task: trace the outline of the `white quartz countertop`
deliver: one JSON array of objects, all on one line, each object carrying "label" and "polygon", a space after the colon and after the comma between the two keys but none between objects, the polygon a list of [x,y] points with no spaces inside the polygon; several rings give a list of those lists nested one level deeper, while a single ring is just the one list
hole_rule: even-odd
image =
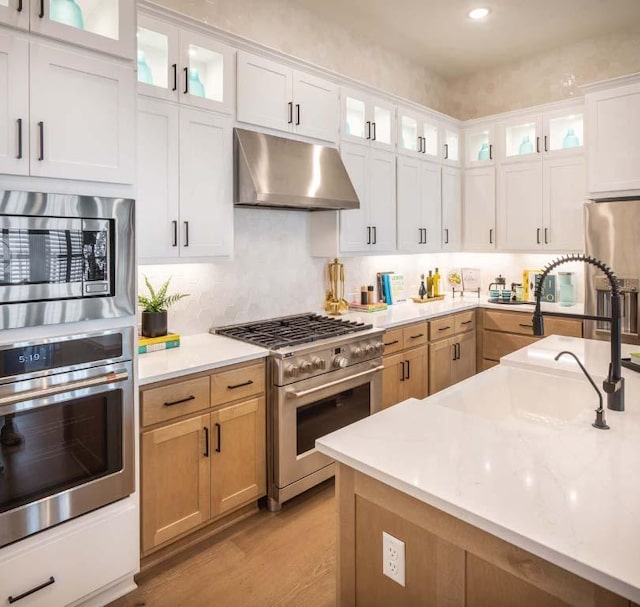
[{"label": "white quartz countertop", "polygon": [[266,357],[270,352],[266,349],[254,346],[240,341],[217,335],[207,333],[181,337],[181,345],[177,348],[153,352],[139,355],[138,360],[138,379],[141,386],[164,380],[173,379],[187,374],[210,370],[229,365]]},{"label": "white quartz countertop", "polygon": [[409,400],[317,440],[317,448],[328,456],[625,597],[640,603],[640,411],[640,375],[625,369],[627,410],[623,413],[606,410],[610,431],[592,428],[598,399],[593,389],[580,372],[575,362],[554,363],[552,355],[563,349],[574,350],[597,373],[608,364],[608,343],[549,337],[510,356],[513,364],[502,364],[423,400]]}]

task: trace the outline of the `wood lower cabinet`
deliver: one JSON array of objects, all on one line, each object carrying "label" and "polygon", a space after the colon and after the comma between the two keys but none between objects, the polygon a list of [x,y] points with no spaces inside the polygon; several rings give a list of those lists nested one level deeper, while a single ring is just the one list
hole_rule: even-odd
[{"label": "wood lower cabinet", "polygon": [[144,557],[176,540],[249,504],[266,494],[266,445],[265,367],[263,361],[224,368],[212,374],[200,374],[176,381],[170,381],[144,388],[141,392],[141,416],[142,422],[141,453],[142,553]]}]

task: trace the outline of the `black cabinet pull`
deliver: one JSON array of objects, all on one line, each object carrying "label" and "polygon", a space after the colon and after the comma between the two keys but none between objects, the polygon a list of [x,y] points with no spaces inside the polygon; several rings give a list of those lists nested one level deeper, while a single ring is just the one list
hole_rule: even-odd
[{"label": "black cabinet pull", "polygon": [[293,102],[288,102],[288,124],[292,124],[293,122]]},{"label": "black cabinet pull", "polygon": [[424,334],[422,333],[418,333],[420,334],[410,336],[410,339],[416,339],[424,336]]},{"label": "black cabinet pull", "polygon": [[18,0],[17,11],[18,12],[22,12],[23,8],[23,0]]},{"label": "black cabinet pull", "polygon": [[185,241],[184,246],[187,247],[189,246],[189,223],[188,221],[184,221],[185,231]]},{"label": "black cabinet pull", "polygon": [[406,361],[407,369],[406,379],[409,380],[410,378],[410,361]]},{"label": "black cabinet pull", "polygon": [[45,582],[19,595],[15,596],[9,596],[8,599],[9,604],[12,604],[37,592],[55,583],[55,578],[51,575],[50,578]]},{"label": "black cabinet pull", "polygon": [[369,140],[371,139],[371,121],[366,121],[367,129],[366,139]]},{"label": "black cabinet pull", "polygon": [[216,422],[215,427],[216,425],[217,437],[217,445],[215,451],[218,453],[222,452],[221,451],[221,424]]},{"label": "black cabinet pull", "polygon": [[203,428],[205,436],[204,440],[205,444],[204,453],[204,457],[209,457],[209,428],[205,426]]},{"label": "black cabinet pull", "polygon": [[405,379],[405,361],[401,361],[400,366],[401,364],[401,376],[400,381],[404,381]]},{"label": "black cabinet pull", "polygon": [[424,243],[422,244],[427,244],[428,240],[427,235],[427,228],[424,228]]},{"label": "black cabinet pull", "polygon": [[540,136],[536,137],[536,153],[540,153]]},{"label": "black cabinet pull", "polygon": [[373,240],[372,244],[377,244],[377,227],[375,226],[372,227],[373,233]]},{"label": "black cabinet pull", "polygon": [[490,144],[489,147],[489,159],[493,160],[492,150],[493,152],[493,144]]},{"label": "black cabinet pull", "polygon": [[548,138],[546,134],[544,137],[544,151],[547,152],[548,152]]},{"label": "black cabinet pull", "polygon": [[238,384],[232,385],[227,385],[227,389],[230,390],[237,389],[239,388],[248,386],[254,384],[253,380],[248,380],[246,381]]},{"label": "black cabinet pull", "polygon": [[448,228],[445,228],[445,244],[448,244],[449,242],[449,232]]},{"label": "black cabinet pull", "polygon": [[519,326],[525,328],[529,328],[533,329],[533,324],[531,324],[519,323]]},{"label": "black cabinet pull", "polygon": [[452,327],[448,326],[446,326],[444,327],[438,328],[438,331],[443,331],[448,330]]},{"label": "black cabinet pull", "polygon": [[493,229],[492,227],[489,231],[489,244],[493,244]]},{"label": "black cabinet pull", "polygon": [[419,244],[423,244],[423,228],[418,228],[419,230]]},{"label": "black cabinet pull", "polygon": [[38,160],[43,162],[44,158],[44,124],[41,120],[39,123],[38,121],[39,137],[39,146],[40,148]]},{"label": "black cabinet pull", "polygon": [[177,91],[178,84],[177,73],[177,64],[173,63],[175,64],[172,64],[173,74],[173,86],[172,91]]},{"label": "black cabinet pull", "polygon": [[184,94],[188,94],[189,92],[189,68],[185,66],[184,70],[185,78],[185,83]]},{"label": "black cabinet pull", "polygon": [[548,244],[548,228],[545,227],[544,230],[544,240],[545,244]]},{"label": "black cabinet pull", "polygon": [[296,125],[300,125],[301,123],[301,117],[300,108],[300,104],[296,104]]},{"label": "black cabinet pull", "polygon": [[418,150],[416,150],[420,153],[422,153],[422,137],[419,136],[418,139]]},{"label": "black cabinet pull", "polygon": [[188,396],[188,397],[174,401],[164,402],[164,407],[168,407],[180,404],[194,400],[195,400],[195,396],[193,395]]},{"label": "black cabinet pull", "polygon": [[172,247],[177,247],[178,233],[178,222],[175,220],[170,223],[172,223],[173,231],[173,238]]},{"label": "black cabinet pull", "polygon": [[17,129],[18,137],[17,148],[18,146],[17,155],[17,159],[22,159],[23,155],[23,132],[22,125],[23,121],[20,117],[17,121]]},{"label": "black cabinet pull", "polygon": [[536,231],[536,238],[537,244],[541,244],[540,237],[540,228],[537,228]]},{"label": "black cabinet pull", "polygon": [[394,345],[400,342],[398,341],[400,340],[393,340],[393,341],[386,343],[388,342],[384,342],[384,346],[386,347]]},{"label": "black cabinet pull", "polygon": [[367,243],[365,244],[371,244],[371,227],[367,226]]},{"label": "black cabinet pull", "polygon": [[422,140],[422,151],[425,155],[426,153],[426,137],[423,137]]},{"label": "black cabinet pull", "polygon": [[372,122],[372,127],[373,131],[372,140],[375,141],[376,139],[376,121]]},{"label": "black cabinet pull", "polygon": [[45,4],[45,0],[40,0],[40,5],[39,18],[44,18],[45,14],[45,7],[44,9]]},{"label": "black cabinet pull", "polygon": [[470,320],[466,320],[468,321],[462,321],[461,324],[464,325],[470,324],[474,321]]},{"label": "black cabinet pull", "polygon": [[457,357],[457,353],[456,344],[454,344],[456,343],[452,344],[453,353],[453,357],[452,360],[455,361],[457,360],[456,355]]},{"label": "black cabinet pull", "polygon": [[449,147],[447,143],[444,144],[445,152],[444,158],[447,159],[449,158]]}]

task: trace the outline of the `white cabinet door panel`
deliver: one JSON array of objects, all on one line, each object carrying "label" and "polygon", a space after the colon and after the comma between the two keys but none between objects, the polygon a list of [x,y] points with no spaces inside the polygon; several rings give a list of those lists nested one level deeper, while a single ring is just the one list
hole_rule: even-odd
[{"label": "white cabinet door panel", "polygon": [[5,173],[21,175],[28,175],[29,171],[29,46],[27,38],[21,36],[3,29],[0,33],[0,91],[4,91],[0,96],[0,173]]},{"label": "white cabinet door panel", "polygon": [[421,172],[422,164],[419,160],[398,155],[397,162],[397,242],[399,251],[408,252],[420,252],[423,247],[423,233],[424,227],[422,219],[421,180]]},{"label": "white cabinet door panel", "polygon": [[349,144],[342,144],[341,155],[346,169],[360,202],[360,208],[343,211],[340,211],[340,250],[344,252],[358,252],[368,250],[370,245],[367,238],[368,214],[368,192],[369,150],[365,147]]},{"label": "white cabinet door panel", "polygon": [[463,234],[464,249],[472,251],[495,250],[496,236],[495,223],[496,209],[495,167],[479,168],[471,168],[466,170],[464,176]]},{"label": "white cabinet door panel", "polygon": [[395,154],[376,150],[371,150],[369,169],[369,224],[372,228],[372,249],[381,252],[393,252],[396,247],[396,169]]},{"label": "white cabinet door panel", "polygon": [[243,52],[238,52],[237,65],[237,120],[283,131],[290,131],[293,120],[293,110],[292,73],[291,69],[272,61]]},{"label": "white cabinet door panel", "polygon": [[505,164],[499,167],[499,187],[498,210],[499,224],[498,228],[500,248],[508,250],[526,250],[530,251],[540,249],[543,243],[542,182],[542,163],[537,161],[526,163]]},{"label": "white cabinet door panel", "polygon": [[562,158],[551,160],[545,159],[543,167],[543,180],[544,190],[543,195],[544,223],[545,227],[544,240],[546,248],[565,251],[584,251],[584,203],[586,202],[585,169],[584,157],[580,157]]},{"label": "white cabinet door panel", "polygon": [[134,137],[135,109],[135,74],[132,67],[121,63],[91,56],[84,52],[72,50],[46,43],[32,41],[30,62],[31,72],[31,158],[30,171],[33,176],[125,183],[133,183],[135,160]]},{"label": "white cabinet door panel", "polygon": [[293,97],[295,102],[294,115],[295,130],[299,134],[331,142],[337,141],[339,126],[339,98],[337,85],[322,79],[301,72],[293,71]]},{"label": "white cabinet door panel", "polygon": [[27,30],[29,29],[29,17],[28,0],[0,0],[0,23]]},{"label": "white cabinet door panel", "polygon": [[[441,168],[439,164],[428,162],[421,162],[421,196],[422,224],[426,230],[425,235],[425,241],[422,247],[421,251],[428,252],[436,252],[441,250],[442,242],[441,238],[442,230],[442,206],[443,202],[442,193],[442,181]],[[459,216],[455,221],[459,224]]]},{"label": "white cabinet door panel", "polygon": [[178,106],[161,101],[140,97],[138,103],[137,140],[137,190],[136,203],[137,217],[138,255],[140,259],[166,258],[179,257],[179,178],[178,174],[179,158],[179,111]]},{"label": "white cabinet door panel", "polygon": [[461,249],[462,239],[461,235],[462,229],[462,207],[461,184],[461,174],[460,169],[449,167],[442,167],[442,249],[446,251],[458,251]]},{"label": "white cabinet door panel", "polygon": [[180,108],[180,248],[182,257],[206,257],[231,255],[233,251],[232,151],[232,119],[194,109]]}]

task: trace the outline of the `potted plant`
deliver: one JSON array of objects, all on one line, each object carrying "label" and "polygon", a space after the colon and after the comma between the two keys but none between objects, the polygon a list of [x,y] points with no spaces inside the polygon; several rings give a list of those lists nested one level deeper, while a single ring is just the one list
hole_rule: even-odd
[{"label": "potted plant", "polygon": [[188,296],[188,294],[177,294],[167,295],[167,292],[171,277],[165,281],[157,291],[153,287],[145,275],[145,283],[150,294],[150,298],[142,295],[138,295],[138,305],[143,308],[142,315],[142,335],[151,338],[167,335],[167,309],[181,299]]}]

